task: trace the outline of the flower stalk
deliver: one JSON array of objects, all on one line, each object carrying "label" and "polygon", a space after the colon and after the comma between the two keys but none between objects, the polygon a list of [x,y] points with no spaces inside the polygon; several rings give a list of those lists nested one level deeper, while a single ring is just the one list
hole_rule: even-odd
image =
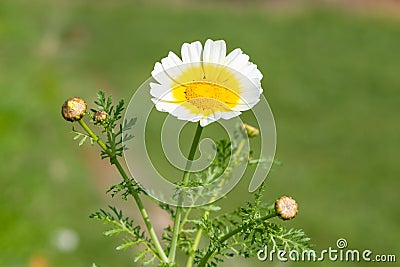
[{"label": "flower stalk", "polygon": [[[200,243],[203,232],[203,228],[199,228],[196,234],[193,244],[192,249],[189,255],[186,265],[186,267],[192,267],[193,265],[194,258],[195,254],[194,254],[196,250],[197,250]],[[233,156],[233,159],[235,159],[241,152],[243,148],[245,143],[245,139],[242,139],[239,144],[237,149]],[[202,217],[207,219],[210,214],[210,210],[209,212],[208,210],[204,212]]]},{"label": "flower stalk", "polygon": [[[189,181],[190,171],[191,166],[199,143],[203,128],[200,124],[198,124],[196,130],[194,138],[192,142],[185,169],[183,176],[182,181],[183,186],[186,186]],[[176,211],[176,216],[175,216],[173,232],[169,257],[170,262],[174,262],[176,253],[177,243],[179,237],[180,231],[180,227],[182,212],[181,201],[182,203],[182,196],[179,197],[178,205]]]},{"label": "flower stalk", "polygon": [[147,229],[159,256],[164,263],[170,263],[161,245],[153,227],[151,223],[150,219],[138,193],[132,185],[128,176],[117,158],[115,154],[110,151],[105,144],[88,126],[81,118],[78,122],[87,133],[101,148],[104,152],[108,154],[111,160],[121,175],[123,179],[126,183],[130,192],[132,195],[138,207]]},{"label": "flower stalk", "polygon": [[[193,265],[194,258],[195,254],[196,249],[197,250],[200,243],[203,232],[203,228],[199,228],[196,234],[192,247],[192,249],[189,255],[186,265],[186,267],[192,267]],[[205,211],[203,215],[204,218],[208,218],[210,212],[209,211]]]}]

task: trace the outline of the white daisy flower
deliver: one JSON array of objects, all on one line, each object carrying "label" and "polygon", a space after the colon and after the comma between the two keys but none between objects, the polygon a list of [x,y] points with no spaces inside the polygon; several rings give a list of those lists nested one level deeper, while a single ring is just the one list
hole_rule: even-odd
[{"label": "white daisy flower", "polygon": [[157,83],[150,83],[152,99],[158,111],[168,112],[179,119],[195,122],[199,121],[203,127],[219,119],[229,119],[240,115],[242,111],[248,110],[258,103],[262,90],[261,83],[262,75],[257,66],[249,61],[249,56],[245,54],[238,48],[226,55],[226,43],[222,40],[215,41],[207,40],[203,48],[201,42],[185,43],[181,47],[181,59],[174,52],[169,52],[168,56],[155,64],[152,74]]}]

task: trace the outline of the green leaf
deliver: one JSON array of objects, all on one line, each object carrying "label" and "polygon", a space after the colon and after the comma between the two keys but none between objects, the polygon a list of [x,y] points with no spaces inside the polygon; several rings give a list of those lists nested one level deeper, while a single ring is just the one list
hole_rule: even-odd
[{"label": "green leaf", "polygon": [[86,140],[87,138],[87,136],[83,136],[79,143],[79,146],[82,146]]},{"label": "green leaf", "polygon": [[118,234],[124,231],[124,229],[111,229],[109,230],[104,232],[103,234],[106,236],[111,236],[117,234]]},{"label": "green leaf", "polygon": [[143,259],[147,253],[147,251],[145,250],[136,255],[135,259],[134,257],[134,262],[138,262],[138,261]]},{"label": "green leaf", "polygon": [[133,247],[135,244],[135,242],[130,242],[122,244],[117,247],[116,246],[116,250],[124,250],[130,247]]},{"label": "green leaf", "polygon": [[144,263],[141,263],[145,266],[150,264],[153,263],[156,257],[154,256],[149,259],[142,262]]},{"label": "green leaf", "polygon": [[221,210],[221,207],[216,205],[206,205],[204,206],[200,206],[199,208],[203,210],[210,211],[217,211]]}]

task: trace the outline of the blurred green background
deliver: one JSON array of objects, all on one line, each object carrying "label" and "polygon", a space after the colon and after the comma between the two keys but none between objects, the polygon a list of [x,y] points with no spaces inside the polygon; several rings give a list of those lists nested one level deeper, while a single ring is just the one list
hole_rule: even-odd
[{"label": "blurred green background", "polygon": [[[399,202],[400,96],[400,21],[394,5],[388,13],[375,7],[322,5],[309,1],[305,4],[272,1],[225,1],[216,3],[195,1],[185,5],[182,1],[145,2],[131,1],[4,1],[0,2],[0,232],[0,267],[91,266],[92,261],[102,266],[133,266],[130,251],[116,252],[117,239],[103,237],[104,226],[88,218],[89,214],[111,202],[136,215],[132,204],[111,199],[103,193],[110,185],[119,181],[117,173],[99,160],[98,149],[86,145],[80,149],[72,139],[71,126],[60,117],[60,108],[65,98],[79,95],[91,103],[100,88],[117,98],[129,100],[135,89],[149,76],[154,64],[171,50],[179,54],[181,43],[210,38],[227,40],[228,52],[240,46],[264,74],[263,85],[265,94],[275,115],[278,137],[276,157],[284,163],[269,175],[265,199],[270,202],[283,194],[293,195],[301,205],[297,219],[283,224],[305,229],[318,250],[334,247],[338,238],[346,238],[350,248],[400,256]],[[226,266],[291,266],[297,263],[282,264],[239,259],[227,261]],[[222,203],[227,210],[251,198],[250,194],[233,192],[228,196],[230,201]],[[150,216],[162,225],[168,223],[162,213],[150,205]],[[318,266],[343,265],[363,267],[363,263],[325,262],[312,264]]]}]

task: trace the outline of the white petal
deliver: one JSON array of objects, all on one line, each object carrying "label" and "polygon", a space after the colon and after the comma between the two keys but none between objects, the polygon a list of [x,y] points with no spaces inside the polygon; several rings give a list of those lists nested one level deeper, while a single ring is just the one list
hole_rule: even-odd
[{"label": "white petal", "polygon": [[203,54],[203,61],[208,63],[223,64],[225,60],[226,54],[226,45],[225,41],[221,40],[213,41],[209,39],[208,39],[205,44]]},{"label": "white petal", "polygon": [[152,76],[157,82],[166,86],[170,86],[174,83],[164,70],[164,69],[161,63],[157,62],[154,67],[153,71],[151,73]]},{"label": "white petal", "polygon": [[161,62],[164,70],[169,78],[176,83],[182,83],[182,82],[178,80],[182,73],[187,70],[190,66],[190,64],[184,64],[179,57],[172,52],[170,52],[168,56],[168,57],[162,59]]},{"label": "white petal", "polygon": [[183,63],[181,59],[174,53],[170,51],[167,57],[162,59],[161,62],[163,66],[164,69],[167,69],[181,66]]},{"label": "white petal", "polygon": [[208,117],[214,121],[216,121],[221,118],[222,114],[221,116],[222,113],[219,111],[217,111],[215,112]]},{"label": "white petal", "polygon": [[200,120],[200,125],[203,127],[207,126],[210,122],[208,122],[208,120],[204,118]]},{"label": "white petal", "polygon": [[238,56],[243,53],[241,49],[240,48],[236,48],[227,55],[225,60],[225,64],[228,65]]},{"label": "white petal", "polygon": [[173,112],[172,115],[176,116],[178,119],[183,120],[194,121],[192,122],[198,121],[201,119],[201,115],[191,113],[190,110],[186,109],[183,105],[179,105]]},{"label": "white petal", "polygon": [[232,109],[236,111],[244,111],[250,109],[256,104],[259,102],[260,96],[262,92],[262,90],[261,85],[255,85],[253,81],[250,80],[245,77],[241,77],[240,80],[241,93],[240,93],[238,102],[237,106],[233,107]]},{"label": "white petal", "polygon": [[244,102],[245,103],[251,103],[255,102],[259,99],[260,95],[260,92],[255,90],[249,90],[240,94],[240,100]]},{"label": "white petal", "polygon": [[204,127],[213,122],[214,122],[216,121],[212,118],[208,117],[204,118],[201,118],[200,120],[200,124],[203,128]]},{"label": "white petal", "polygon": [[182,104],[160,101],[157,99],[153,98],[152,100],[155,105],[157,110],[164,112],[167,112],[178,119],[181,120],[196,122],[200,120],[203,116],[200,114],[195,114],[191,113],[191,111],[185,108]]},{"label": "white petal", "polygon": [[228,67],[232,68],[237,71],[241,72],[241,70],[249,66],[249,56],[245,54],[239,49],[234,49],[226,58],[226,63],[225,63]]},{"label": "white petal", "polygon": [[227,120],[240,115],[242,113],[239,111],[233,111],[229,112],[222,112],[221,114],[221,118],[225,119],[226,120]]},{"label": "white petal", "polygon": [[215,120],[213,120],[208,117],[204,118],[201,118],[200,120],[200,124],[203,128],[204,127],[213,122]]},{"label": "white petal", "polygon": [[[243,80],[244,76],[249,80],[257,87],[258,87],[260,92],[262,92],[261,85],[261,81],[263,77],[262,73],[258,70],[257,65],[249,61],[249,57],[245,54],[244,54],[239,48],[234,50],[226,57],[226,61],[225,64],[230,68],[238,72],[242,75],[241,80]],[[247,81],[246,84],[248,84]]]},{"label": "white petal", "polygon": [[201,60],[202,46],[200,42],[198,41],[197,41],[190,44],[186,43],[183,44],[181,50],[181,54],[183,63],[187,63],[200,62]]},{"label": "white petal", "polygon": [[257,65],[253,64],[254,63],[249,62],[249,65],[241,70],[241,73],[251,79],[257,79],[261,80],[263,76],[261,72],[257,69]]},{"label": "white petal", "polygon": [[156,83],[150,83],[151,91],[150,89],[150,94],[155,98],[161,101],[172,101],[170,102],[176,101],[176,100],[172,93],[172,89],[169,87]]},{"label": "white petal", "polygon": [[167,112],[172,113],[176,108],[180,106],[179,104],[175,103],[160,101],[159,99],[153,98],[152,99],[152,100],[155,105],[157,110],[164,112]]},{"label": "white petal", "polygon": [[196,114],[190,113],[187,109],[182,106],[181,106],[174,110],[174,113],[171,114],[177,117],[177,119],[182,120],[194,122],[197,122],[201,120],[202,116],[201,114]]},{"label": "white petal", "polygon": [[232,107],[232,110],[239,111],[245,111],[250,109],[254,106],[259,102],[259,99],[257,99],[252,101],[242,100],[237,101],[239,102],[236,106]]},{"label": "white petal", "polygon": [[222,113],[219,111],[215,111],[214,113],[209,115],[210,116],[204,117],[200,120],[200,125],[203,127],[207,126],[209,124],[217,121],[222,117]]},{"label": "white petal", "polygon": [[241,91],[241,92],[252,91],[259,91],[260,86],[261,88],[260,80],[256,79],[249,79],[248,77],[241,75],[238,79],[239,84]]},{"label": "white petal", "polygon": [[259,101],[259,99],[256,100],[258,101],[252,102],[250,103],[245,101],[236,105],[237,106],[230,108],[234,111],[245,111],[250,109],[256,105]]}]

